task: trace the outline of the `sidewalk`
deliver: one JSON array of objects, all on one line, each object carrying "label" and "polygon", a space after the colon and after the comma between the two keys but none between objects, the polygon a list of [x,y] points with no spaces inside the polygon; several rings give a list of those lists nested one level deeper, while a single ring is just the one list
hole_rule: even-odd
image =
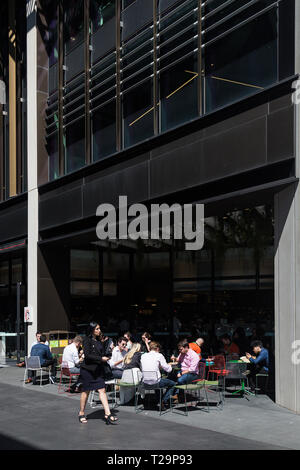
[{"label": "sidewalk", "polygon": [[[186,449],[195,449],[202,448],[205,440],[205,448],[216,449],[300,449],[300,416],[282,408],[273,403],[267,396],[259,395],[248,400],[238,397],[227,397],[223,411],[212,407],[210,414],[200,410],[192,410],[187,417],[175,412],[168,412],[160,417],[157,410],[149,410],[136,414],[133,407],[127,406],[117,407],[120,420],[119,427],[106,426],[105,431],[114,429],[114,435],[122,430],[127,429],[118,442],[120,447],[116,447],[116,442],[110,443],[106,441],[104,449],[116,448],[121,449],[178,449],[179,443]],[[23,399],[27,407],[39,403],[38,410],[43,412],[43,418],[47,420],[45,424],[50,430],[52,425],[57,429],[64,428],[65,416],[75,439],[78,433],[87,437],[95,426],[94,418],[103,414],[101,409],[91,409],[88,405],[86,410],[90,420],[87,425],[88,429],[79,424],[76,416],[79,406],[79,395],[58,394],[57,385],[47,384],[42,387],[30,384],[23,388],[23,380],[24,370],[14,367],[0,368],[0,384],[9,396],[9,403],[14,397],[17,402],[10,413],[9,426],[14,422],[16,413],[23,413],[22,404]],[[74,442],[58,441],[48,436],[54,447],[61,449],[74,448]],[[128,440],[128,423],[132,423],[134,433],[137,438]],[[6,435],[7,427],[3,428],[3,421],[0,417],[0,433]],[[60,410],[61,415],[56,416],[57,422],[53,421],[53,410]],[[90,442],[79,442],[80,448],[89,448]],[[2,401],[4,393],[0,397],[0,403],[3,411]],[[97,424],[97,428],[103,429],[102,423]],[[20,418],[18,420],[18,432],[20,432]],[[152,432],[149,438],[149,428]]]}]

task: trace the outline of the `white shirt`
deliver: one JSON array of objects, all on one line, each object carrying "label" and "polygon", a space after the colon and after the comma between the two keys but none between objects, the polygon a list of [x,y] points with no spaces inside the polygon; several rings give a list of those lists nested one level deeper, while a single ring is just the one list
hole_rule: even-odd
[{"label": "white shirt", "polygon": [[75,365],[79,363],[79,359],[78,350],[74,342],[64,348],[62,360],[62,362],[66,362],[68,363],[68,367],[71,368],[78,367]]},{"label": "white shirt", "polygon": [[124,365],[123,362],[117,365],[114,365],[116,362],[123,361],[124,356],[127,354],[126,350],[120,351],[118,346],[117,346],[113,349],[112,354],[112,356],[110,360],[108,362],[112,369],[123,369]]},{"label": "white shirt", "polygon": [[143,375],[143,379],[144,383],[151,385],[159,382],[161,377],[160,368],[161,368],[169,374],[172,370],[172,366],[167,363],[165,358],[162,354],[152,350],[148,353],[144,353],[141,357],[141,367]]}]

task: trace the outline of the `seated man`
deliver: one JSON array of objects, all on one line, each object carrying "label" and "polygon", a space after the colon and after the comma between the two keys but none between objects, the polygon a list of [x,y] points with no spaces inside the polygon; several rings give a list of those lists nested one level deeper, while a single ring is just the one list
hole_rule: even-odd
[{"label": "seated man", "polygon": [[236,358],[237,359],[239,358],[240,352],[239,348],[237,344],[233,342],[228,334],[224,334],[221,338],[221,341],[223,344],[222,352],[226,355],[229,355]]},{"label": "seated man", "polygon": [[269,373],[269,353],[267,349],[263,347],[262,341],[257,340],[252,342],[251,346],[255,355],[253,357],[250,353],[246,353],[246,357],[250,360],[249,369],[250,372],[249,377],[249,382],[251,389],[255,389],[255,378],[256,374],[261,373]]},{"label": "seated man", "polygon": [[189,348],[195,351],[198,354],[200,361],[202,357],[201,354],[201,347],[202,347],[204,343],[204,339],[203,338],[199,338],[194,342],[189,343]]},{"label": "seated man", "polygon": [[[77,336],[73,339],[72,343],[65,347],[63,352],[62,361],[68,364],[68,367],[71,374],[80,374],[80,366],[84,359],[83,355],[79,356],[79,349],[82,343],[82,336]],[[79,376],[76,383],[71,386],[71,391],[78,391],[80,384],[80,376]]]},{"label": "seated man", "polygon": [[[30,355],[33,356],[40,356],[40,363],[41,367],[47,367],[51,365],[51,372],[50,381],[55,384],[56,376],[56,369],[57,361],[52,355],[49,348],[46,344],[46,336],[41,334],[40,342],[36,344],[32,347]],[[28,370],[28,378],[25,383],[31,383],[35,375],[34,371]]]},{"label": "seated man", "polygon": [[177,383],[180,385],[187,384],[192,382],[198,378],[198,371],[200,359],[198,354],[194,350],[189,348],[189,343],[184,341],[180,341],[178,345],[179,355],[178,362],[181,367],[180,371],[177,375]]},{"label": "seated man", "polygon": [[[41,332],[36,332],[36,339],[32,344],[30,348],[30,352],[32,348],[35,345],[40,343],[40,338],[42,334]],[[25,366],[25,362],[23,361],[21,362],[16,364],[16,366],[20,367],[24,367]],[[48,341],[47,340],[45,343],[48,347],[49,345]]]},{"label": "seated man", "polygon": [[146,385],[157,385],[161,388],[165,388],[167,389],[166,393],[162,396],[162,409],[165,409],[167,406],[170,398],[173,394],[174,390],[175,382],[167,378],[161,378],[160,368],[168,373],[172,372],[172,366],[167,363],[165,358],[160,352],[160,344],[156,342],[152,341],[149,346],[150,350],[148,353],[144,353],[141,357],[141,368],[143,375],[143,383]]},{"label": "seated man", "polygon": [[112,370],[113,377],[117,379],[121,379],[122,377],[124,366],[124,357],[127,353],[126,348],[127,343],[127,339],[124,337],[120,337],[118,340],[117,345],[112,351],[112,355],[110,360],[108,362]]}]

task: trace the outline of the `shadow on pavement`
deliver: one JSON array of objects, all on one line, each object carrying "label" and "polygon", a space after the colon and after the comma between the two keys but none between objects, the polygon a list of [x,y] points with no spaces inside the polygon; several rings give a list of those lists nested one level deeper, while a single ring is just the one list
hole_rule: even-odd
[{"label": "shadow on pavement", "polygon": [[15,439],[9,438],[8,437],[3,435],[4,434],[0,434],[0,450],[30,450],[38,450],[38,448],[28,445],[19,441]]}]

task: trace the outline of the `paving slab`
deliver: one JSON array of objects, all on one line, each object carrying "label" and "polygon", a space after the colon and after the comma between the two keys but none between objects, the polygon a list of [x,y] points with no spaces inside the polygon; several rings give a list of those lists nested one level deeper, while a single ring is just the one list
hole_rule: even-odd
[{"label": "paving slab", "polygon": [[121,450],[136,449],[188,450],[201,449],[251,450],[300,449],[300,416],[278,406],[265,395],[253,397],[248,401],[244,398],[227,398],[223,410],[212,408],[210,413],[199,409],[190,411],[188,417],[182,415],[182,408],[159,416],[158,410],[146,410],[136,414],[133,407],[123,406],[116,409],[120,420],[118,426],[106,426],[103,420],[103,412],[101,408],[91,409],[88,405],[86,410],[89,418],[86,425],[79,423],[77,416],[79,408],[79,395],[58,394],[57,384],[23,386],[24,369],[10,367],[0,369],[0,448],[4,449],[14,445],[18,448],[25,446],[29,448],[58,450],[81,449],[117,449]]}]

